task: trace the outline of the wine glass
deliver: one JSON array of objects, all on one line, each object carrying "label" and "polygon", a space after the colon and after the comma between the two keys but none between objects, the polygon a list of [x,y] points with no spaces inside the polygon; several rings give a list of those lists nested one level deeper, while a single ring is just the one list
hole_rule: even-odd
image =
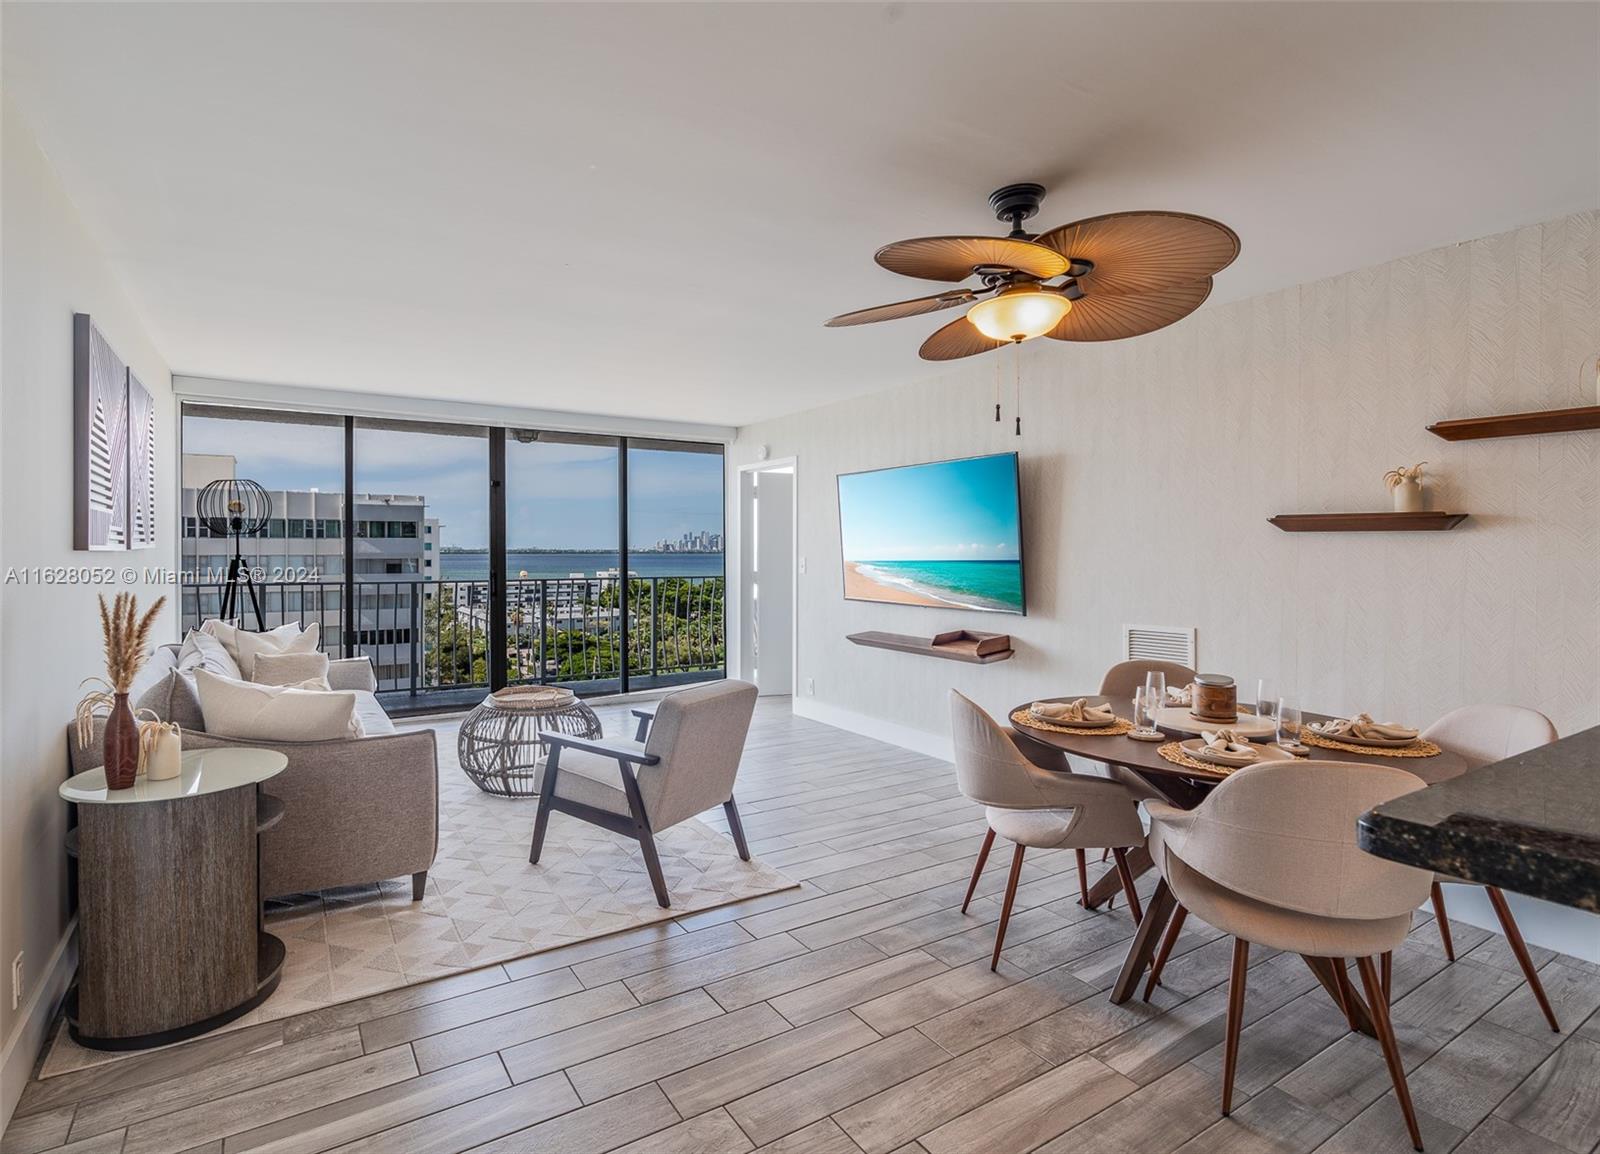
[{"label": "wine glass", "polygon": [[1302,735],[1302,714],[1300,708],[1289,703],[1287,699],[1281,698],[1277,701],[1276,712],[1277,727],[1276,740],[1280,746],[1300,746]]},{"label": "wine glass", "polygon": [[1258,680],[1258,687],[1256,695],[1254,708],[1257,716],[1266,719],[1271,719],[1275,717],[1278,699],[1274,694],[1268,679],[1263,678]]},{"label": "wine glass", "polygon": [[1152,718],[1152,728],[1154,728],[1154,715],[1156,710],[1165,704],[1166,692],[1166,677],[1164,672],[1150,671],[1146,675],[1145,692]]}]

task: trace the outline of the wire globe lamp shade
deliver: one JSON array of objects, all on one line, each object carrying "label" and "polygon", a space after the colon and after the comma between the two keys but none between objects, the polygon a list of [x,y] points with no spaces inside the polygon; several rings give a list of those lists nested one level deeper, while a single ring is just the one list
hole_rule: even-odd
[{"label": "wire globe lamp shade", "polygon": [[254,536],[266,528],[271,512],[271,500],[265,489],[253,480],[228,478],[211,482],[202,489],[197,499],[197,516],[213,536]]},{"label": "wire globe lamp shade", "polygon": [[990,339],[1000,341],[1019,341],[1041,336],[1053,329],[1071,309],[1071,301],[1061,293],[1032,286],[1015,286],[973,306],[966,315],[969,322]]}]

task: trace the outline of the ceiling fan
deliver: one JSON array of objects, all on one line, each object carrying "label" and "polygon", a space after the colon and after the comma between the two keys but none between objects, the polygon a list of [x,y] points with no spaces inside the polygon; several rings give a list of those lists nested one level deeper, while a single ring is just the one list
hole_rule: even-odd
[{"label": "ceiling fan", "polygon": [[850,326],[969,306],[965,316],[933,332],[918,350],[923,359],[938,361],[971,356],[1039,336],[1068,341],[1106,341],[1141,335],[1168,326],[1197,309],[1211,292],[1212,276],[1235,260],[1240,248],[1237,234],[1217,221],[1181,212],[1124,212],[1089,218],[1033,235],[1021,226],[1038,213],[1046,189],[1037,183],[1017,183],[996,190],[989,199],[998,219],[1013,226],[1006,237],[954,236],[917,238],[888,244],[875,254],[876,263],[901,275],[955,283],[977,277],[982,284],[846,313],[826,321],[828,327]]}]

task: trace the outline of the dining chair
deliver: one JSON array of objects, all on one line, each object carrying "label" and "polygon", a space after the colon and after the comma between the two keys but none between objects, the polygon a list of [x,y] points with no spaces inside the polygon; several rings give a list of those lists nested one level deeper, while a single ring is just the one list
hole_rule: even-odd
[{"label": "dining chair", "polygon": [[1395,948],[1409,933],[1412,913],[1429,892],[1430,872],[1365,854],[1356,843],[1357,819],[1368,809],[1425,786],[1421,779],[1403,769],[1367,764],[1295,761],[1257,765],[1231,773],[1196,809],[1185,810],[1159,802],[1145,802],[1151,821],[1149,845],[1154,862],[1174,895],[1189,914],[1234,937],[1224,1051],[1222,1114],[1230,1114],[1251,944],[1331,961],[1342,1009],[1354,1029],[1354,994],[1346,973],[1346,959],[1354,958],[1366,993],[1369,1013],[1414,1147],[1421,1151],[1422,1143],[1375,960]]},{"label": "dining chair", "polygon": [[659,905],[670,908],[668,893],[653,835],[720,804],[724,809],[739,858],[749,862],[750,855],[732,792],[757,698],[757,686],[739,680],[726,680],[673,693],[660,701],[645,741],[583,737],[551,731],[539,735],[549,751],[539,784],[539,801],[529,861],[539,863],[551,812],[561,812],[637,840]]},{"label": "dining chair", "polygon": [[[1457,708],[1426,729],[1421,736],[1468,761],[1468,771],[1558,740],[1558,733],[1550,719],[1534,709],[1502,705],[1482,705]],[[1504,931],[1509,944],[1552,1031],[1559,1032],[1559,1024],[1511,910],[1499,886],[1485,885],[1484,889]],[[1431,888],[1432,905],[1447,959],[1454,962],[1454,951],[1441,884],[1480,885],[1448,874],[1436,873]]]},{"label": "dining chair", "polygon": [[1144,844],[1144,833],[1137,809],[1137,799],[1125,786],[1105,778],[1040,768],[1020,752],[1017,738],[1000,727],[984,710],[954,689],[950,696],[957,782],[963,795],[984,805],[988,827],[961,910],[967,910],[997,834],[1015,844],[991,962],[991,970],[996,970],[1014,901],[1026,848],[1110,848],[1115,856],[1120,879],[1136,923],[1140,916],[1138,899],[1126,860],[1126,848]]}]

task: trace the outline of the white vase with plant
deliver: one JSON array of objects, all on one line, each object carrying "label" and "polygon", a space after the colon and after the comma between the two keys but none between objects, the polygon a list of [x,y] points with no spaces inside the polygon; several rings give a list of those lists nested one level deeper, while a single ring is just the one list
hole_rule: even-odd
[{"label": "white vase with plant", "polygon": [[1402,465],[1388,471],[1384,476],[1385,482],[1392,495],[1394,512],[1411,513],[1420,512],[1424,510],[1423,468],[1428,462],[1421,462],[1409,467]]}]

